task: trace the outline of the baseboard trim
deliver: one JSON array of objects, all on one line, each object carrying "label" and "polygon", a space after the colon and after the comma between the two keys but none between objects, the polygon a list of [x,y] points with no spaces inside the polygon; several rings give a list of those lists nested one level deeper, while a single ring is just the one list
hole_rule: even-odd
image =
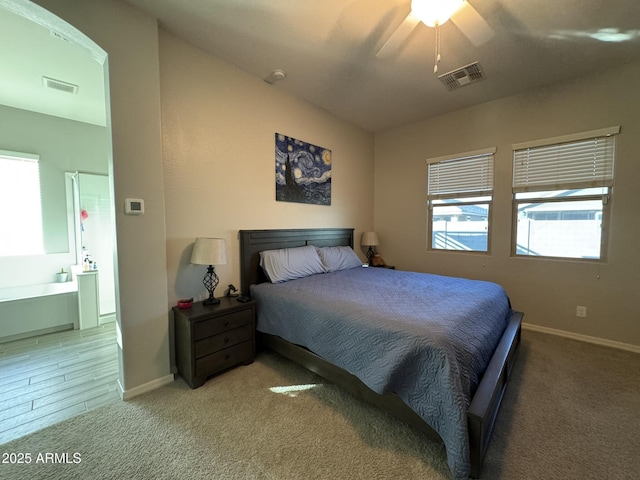
[{"label": "baseboard trim", "polygon": [[48,334],[74,330],[74,326],[73,322],[68,324],[55,326],[45,328],[2,337],[0,337],[0,343],[6,343],[18,340],[26,339],[28,338],[46,335]]},{"label": "baseboard trim", "polygon": [[640,346],[599,338],[556,329],[536,325],[522,322],[522,328],[529,330],[563,337],[585,342],[632,352],[636,353],[640,353]]},{"label": "baseboard trim", "polygon": [[116,321],[116,316],[115,312],[113,313],[108,314],[99,316],[99,323],[102,324],[114,322]]},{"label": "baseboard trim", "polygon": [[142,394],[149,392],[156,389],[169,384],[173,382],[175,378],[173,374],[172,374],[159,378],[147,383],[133,388],[128,390],[124,389],[119,379],[118,386],[119,394],[122,400],[126,401],[131,399]]}]

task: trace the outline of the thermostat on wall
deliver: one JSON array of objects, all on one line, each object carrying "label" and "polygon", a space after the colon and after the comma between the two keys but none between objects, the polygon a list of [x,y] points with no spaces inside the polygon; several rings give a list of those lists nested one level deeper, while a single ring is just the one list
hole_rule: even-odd
[{"label": "thermostat on wall", "polygon": [[130,215],[139,215],[144,213],[144,200],[142,199],[127,198],[125,201],[125,214]]}]

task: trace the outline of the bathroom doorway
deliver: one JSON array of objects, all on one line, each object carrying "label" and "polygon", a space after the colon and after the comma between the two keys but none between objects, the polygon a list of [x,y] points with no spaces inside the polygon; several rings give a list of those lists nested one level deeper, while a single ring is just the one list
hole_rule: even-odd
[{"label": "bathroom doorway", "polygon": [[[27,433],[31,427],[41,428],[92,408],[106,401],[118,401],[121,382],[118,313],[116,252],[113,198],[111,123],[109,115],[108,55],[102,48],[68,23],[28,0],[0,0],[0,30],[8,41],[0,43],[0,56],[3,60],[3,73],[0,77],[0,118],[4,127],[0,132],[0,150],[39,154],[45,250],[28,254],[0,256],[0,270],[13,273],[3,277],[0,289],[53,282],[56,272],[84,261],[73,240],[65,241],[66,232],[75,230],[75,214],[66,216],[74,197],[68,198],[67,172],[90,172],[80,181],[79,192],[85,189],[85,198],[78,196],[78,206],[85,204],[91,223],[91,234],[84,237],[101,273],[100,306],[101,318],[114,320],[86,330],[70,330],[17,339],[0,346],[1,393],[0,398],[0,435],[9,428]],[[44,365],[51,358],[54,363]]]}]

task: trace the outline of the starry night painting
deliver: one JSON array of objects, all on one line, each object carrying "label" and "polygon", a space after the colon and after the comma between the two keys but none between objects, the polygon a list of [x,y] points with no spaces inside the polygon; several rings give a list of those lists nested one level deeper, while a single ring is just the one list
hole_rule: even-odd
[{"label": "starry night painting", "polygon": [[281,134],[275,133],[276,200],[281,201],[323,205],[331,205],[331,150],[313,145]]}]

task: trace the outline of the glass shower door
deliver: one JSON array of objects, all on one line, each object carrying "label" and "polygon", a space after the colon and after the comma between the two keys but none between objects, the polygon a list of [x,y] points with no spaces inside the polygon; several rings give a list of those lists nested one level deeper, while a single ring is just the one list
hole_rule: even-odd
[{"label": "glass shower door", "polygon": [[80,247],[78,253],[78,263],[82,265],[87,255],[93,261],[98,272],[100,312],[101,320],[110,315],[114,314],[116,310],[115,292],[114,253],[114,234],[112,226],[112,212],[109,187],[109,179],[107,175],[80,173],[76,175],[79,214]]}]

